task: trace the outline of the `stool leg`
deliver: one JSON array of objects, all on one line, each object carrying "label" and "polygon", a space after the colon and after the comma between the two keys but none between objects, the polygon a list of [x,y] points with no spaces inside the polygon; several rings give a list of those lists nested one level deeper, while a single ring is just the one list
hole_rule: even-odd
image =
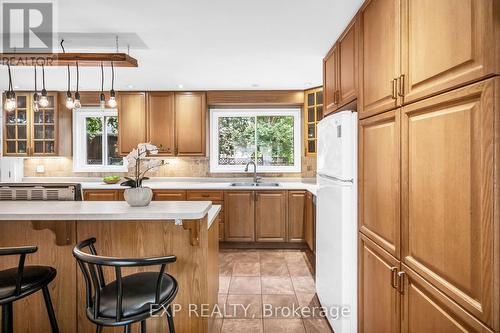
[{"label": "stool leg", "polygon": [[125,325],[124,328],[124,333],[131,333],[131,325],[129,324],[130,325]]},{"label": "stool leg", "polygon": [[167,317],[169,328],[169,332],[171,333],[175,333],[175,328],[173,318],[172,309],[170,305],[167,308]]},{"label": "stool leg", "polygon": [[101,333],[102,331],[102,326],[98,325],[96,327],[96,333]]},{"label": "stool leg", "polygon": [[9,303],[2,305],[2,333],[13,333],[13,307],[12,303]]},{"label": "stool leg", "polygon": [[47,285],[45,285],[42,289],[45,303],[50,323],[52,331],[52,333],[59,333],[58,325],[57,322],[53,308],[51,300],[49,291]]},{"label": "stool leg", "polygon": [[142,320],[144,321],[141,321],[141,333],[146,333],[146,320]]}]

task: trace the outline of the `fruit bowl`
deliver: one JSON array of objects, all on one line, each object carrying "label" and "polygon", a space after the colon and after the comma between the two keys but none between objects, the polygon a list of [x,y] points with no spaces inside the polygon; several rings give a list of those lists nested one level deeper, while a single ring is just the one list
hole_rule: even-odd
[{"label": "fruit bowl", "polygon": [[103,178],[103,182],[107,184],[117,184],[121,179],[121,177],[119,176],[108,176]]}]

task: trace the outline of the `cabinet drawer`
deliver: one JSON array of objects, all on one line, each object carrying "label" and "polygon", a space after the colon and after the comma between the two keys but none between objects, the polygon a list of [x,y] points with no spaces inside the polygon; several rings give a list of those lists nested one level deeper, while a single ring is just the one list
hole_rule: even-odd
[{"label": "cabinet drawer", "polygon": [[184,190],[154,190],[153,193],[153,200],[156,201],[182,201],[186,200],[186,191]]},{"label": "cabinet drawer", "polygon": [[211,191],[193,190],[189,190],[191,191],[187,191],[187,200],[197,200],[201,201],[205,200],[210,201],[223,201],[223,191]]},{"label": "cabinet drawer", "polygon": [[117,190],[84,190],[83,195],[84,202],[85,201],[116,201],[123,200],[123,191]]}]

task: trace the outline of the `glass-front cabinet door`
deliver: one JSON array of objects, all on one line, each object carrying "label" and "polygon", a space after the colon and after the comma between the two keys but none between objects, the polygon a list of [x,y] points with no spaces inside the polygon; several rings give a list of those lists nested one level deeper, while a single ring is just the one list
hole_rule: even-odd
[{"label": "glass-front cabinet door", "polygon": [[44,108],[33,108],[33,102],[32,93],[16,93],[16,108],[12,111],[8,111],[4,110],[4,140],[3,155],[8,156],[49,156],[57,154],[57,93],[52,93],[48,95],[49,105]]},{"label": "glass-front cabinet door", "polygon": [[304,106],[304,122],[305,128],[304,132],[304,136],[305,156],[315,156],[317,148],[317,134],[316,127],[318,122],[322,119],[323,115],[323,91],[322,87],[319,87],[305,91]]}]

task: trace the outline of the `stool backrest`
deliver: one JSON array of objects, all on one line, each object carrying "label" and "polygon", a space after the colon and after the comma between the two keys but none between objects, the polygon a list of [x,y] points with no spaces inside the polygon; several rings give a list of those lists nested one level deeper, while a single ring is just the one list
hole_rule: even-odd
[{"label": "stool backrest", "polygon": [[24,266],[26,255],[37,251],[37,246],[24,246],[22,247],[0,247],[0,256],[18,255],[20,256],[17,269],[16,282],[16,287],[14,293],[17,297],[21,292],[21,288],[24,270]]},{"label": "stool backrest", "polygon": [[[156,286],[155,304],[159,302],[162,282],[165,272],[166,265],[176,261],[176,256],[169,256],[142,258],[120,258],[101,256],[98,255],[94,245],[96,238],[90,238],[77,244],[73,249],[73,255],[76,259],[83,274],[86,288],[86,305],[87,309],[92,309],[91,313],[94,319],[98,319],[100,311],[100,303],[101,291],[106,285],[102,266],[114,267],[117,288],[116,315],[116,321],[121,321],[123,317],[122,300],[123,298],[122,267],[134,267],[159,265],[160,269]],[[88,248],[90,253],[84,252],[83,248]]]}]

